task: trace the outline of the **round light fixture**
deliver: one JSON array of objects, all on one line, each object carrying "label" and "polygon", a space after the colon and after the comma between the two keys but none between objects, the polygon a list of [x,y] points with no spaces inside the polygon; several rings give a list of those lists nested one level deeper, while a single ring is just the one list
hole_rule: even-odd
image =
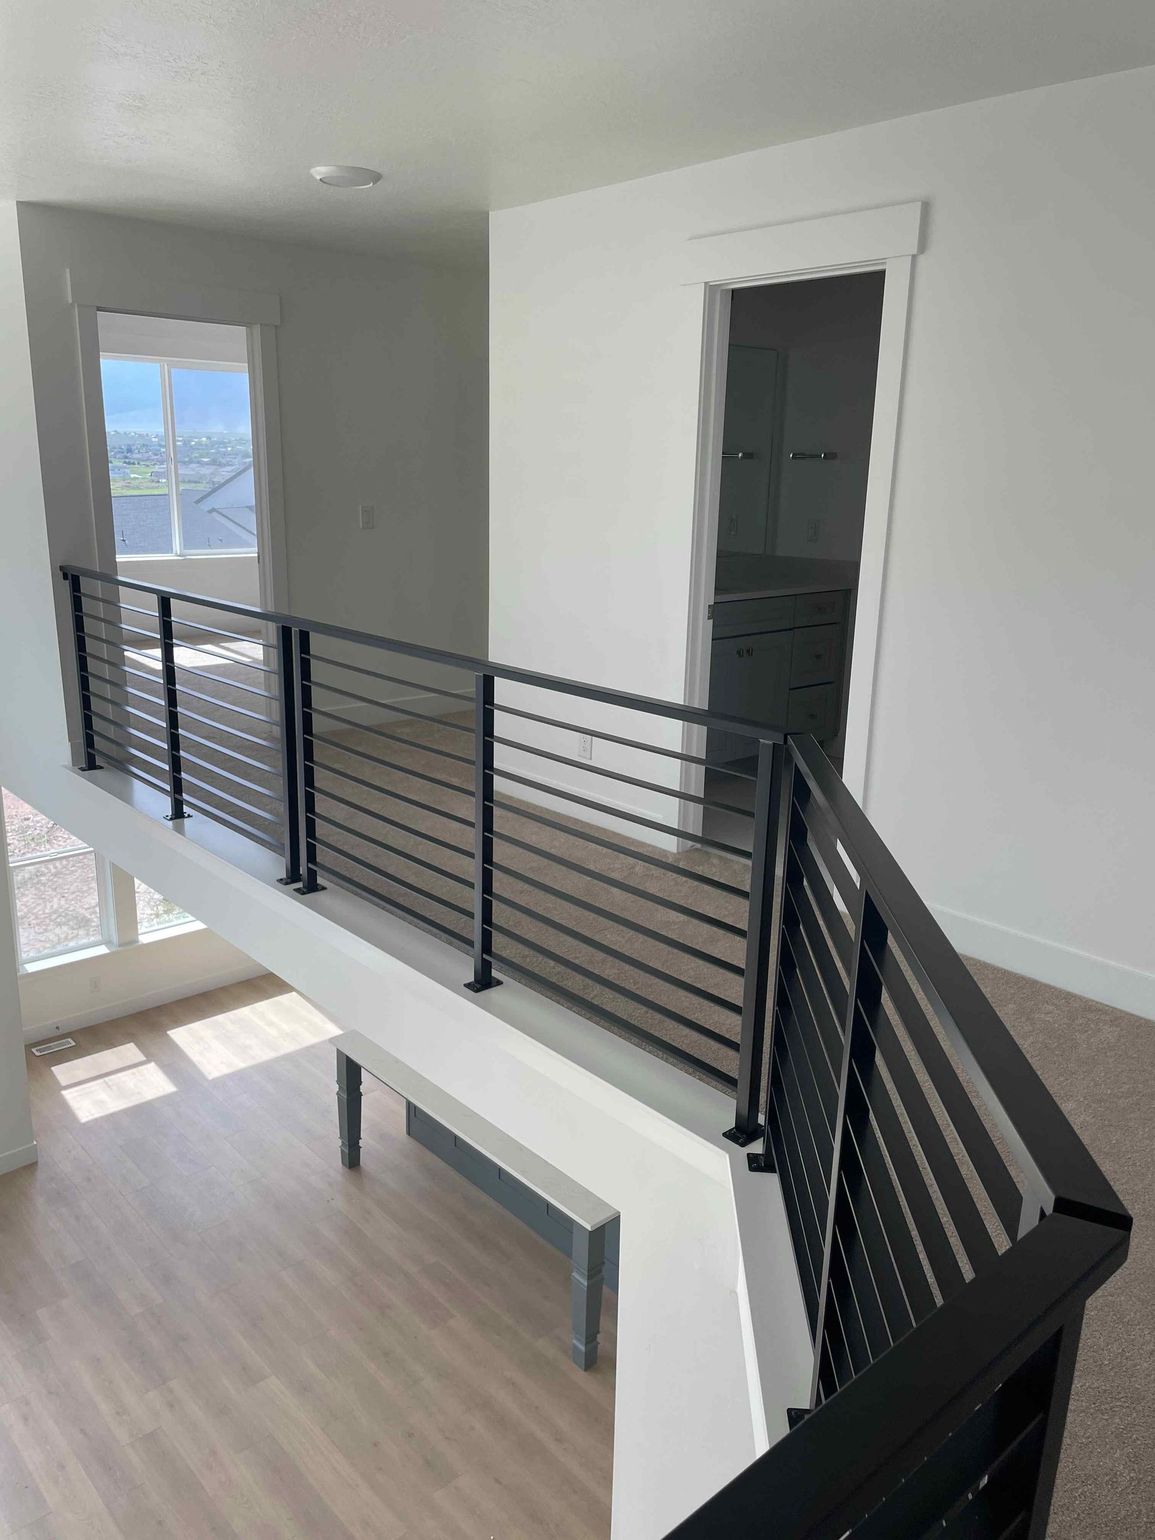
[{"label": "round light fixture", "polygon": [[374,186],[382,180],[382,173],[370,168],[350,165],[319,165],[311,168],[310,175],[319,182],[327,186],[342,188],[366,188]]}]

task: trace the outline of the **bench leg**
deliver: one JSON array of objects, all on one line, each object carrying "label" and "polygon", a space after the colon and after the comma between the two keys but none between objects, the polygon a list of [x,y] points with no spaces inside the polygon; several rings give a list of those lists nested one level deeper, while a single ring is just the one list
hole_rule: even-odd
[{"label": "bench leg", "polygon": [[583,1370],[591,1369],[597,1361],[604,1274],[606,1227],[602,1226],[589,1230],[575,1223],[573,1230],[571,1286],[572,1360]]},{"label": "bench leg", "polygon": [[362,1106],[362,1073],[360,1065],[339,1049],[336,1053],[338,1114],[342,1163],[346,1168],[354,1168],[360,1165]]}]

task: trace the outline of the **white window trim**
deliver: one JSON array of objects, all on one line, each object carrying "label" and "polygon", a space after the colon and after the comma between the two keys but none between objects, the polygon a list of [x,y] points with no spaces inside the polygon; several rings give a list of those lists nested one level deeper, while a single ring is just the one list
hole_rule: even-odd
[{"label": "white window trim", "polygon": [[[249,375],[247,365],[234,362],[217,362],[210,360],[188,360],[159,354],[110,352],[101,351],[100,362],[108,361],[151,364],[159,367],[162,423],[166,472],[166,486],[169,502],[171,551],[134,553],[130,556],[118,556],[117,561],[151,561],[167,559],[218,559],[222,557],[256,557],[259,549],[259,535],[252,549],[214,550],[185,549],[180,498],[180,474],[177,453],[177,435],[172,374],[173,369]],[[252,382],[249,378],[250,418],[250,435],[252,431]],[[257,446],[251,442],[254,460]]]}]

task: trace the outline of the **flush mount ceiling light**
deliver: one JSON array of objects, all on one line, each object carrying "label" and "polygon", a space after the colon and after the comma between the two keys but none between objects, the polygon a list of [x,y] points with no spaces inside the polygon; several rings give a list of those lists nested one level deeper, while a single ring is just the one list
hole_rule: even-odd
[{"label": "flush mount ceiling light", "polygon": [[341,188],[366,188],[374,186],[382,180],[382,173],[370,168],[350,165],[321,165],[310,168],[312,177],[324,185]]}]

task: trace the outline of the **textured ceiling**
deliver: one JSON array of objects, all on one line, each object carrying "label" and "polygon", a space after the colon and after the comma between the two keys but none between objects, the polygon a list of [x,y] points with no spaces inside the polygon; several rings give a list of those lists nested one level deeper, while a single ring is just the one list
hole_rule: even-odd
[{"label": "textured ceiling", "polygon": [[[484,250],[485,211],[953,103],[1155,62],[1155,6],[1148,0],[399,0],[10,0],[0,10],[0,195],[362,249],[461,255]],[[311,182],[309,165],[345,161],[378,166],[386,180],[374,191],[337,193]]]}]

